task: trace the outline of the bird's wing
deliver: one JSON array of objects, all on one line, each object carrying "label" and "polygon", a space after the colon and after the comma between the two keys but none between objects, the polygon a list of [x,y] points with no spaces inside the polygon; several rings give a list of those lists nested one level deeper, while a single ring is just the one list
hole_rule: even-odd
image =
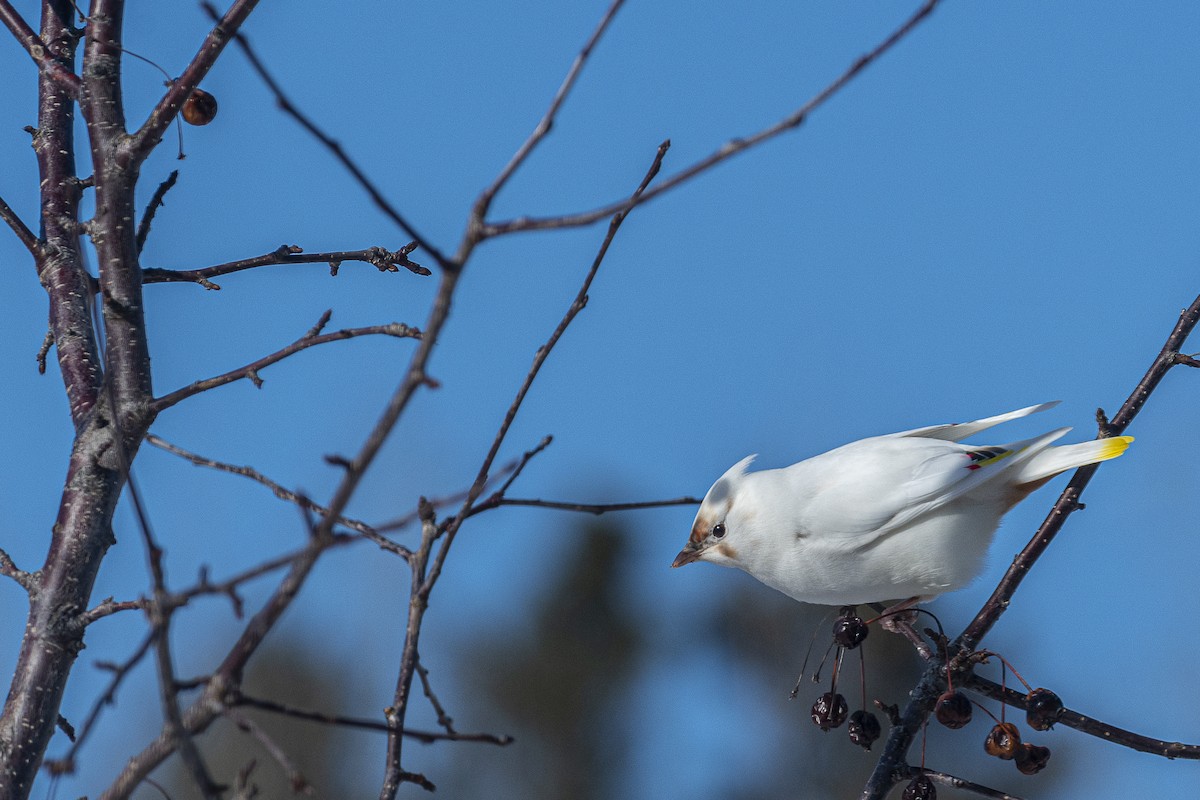
[{"label": "bird's wing", "polygon": [[931,512],[1014,471],[1071,429],[1062,428],[1034,438],[997,447],[975,447],[924,438],[878,437],[857,442],[795,466],[812,465],[797,473],[796,480],[805,482],[810,490],[800,517],[802,531],[859,549]]},{"label": "bird's wing", "polygon": [[971,422],[946,424],[930,426],[889,434],[890,437],[910,437],[935,439],[956,442],[1002,423],[1047,410],[1058,405],[1062,401],[1051,401]]}]

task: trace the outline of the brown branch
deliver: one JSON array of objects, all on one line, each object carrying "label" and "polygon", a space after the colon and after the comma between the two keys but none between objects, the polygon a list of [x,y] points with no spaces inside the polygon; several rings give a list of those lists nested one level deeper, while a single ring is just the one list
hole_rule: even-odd
[{"label": "brown branch", "polygon": [[[509,407],[468,494],[459,511],[444,527],[435,524],[433,508],[426,504],[422,518],[422,541],[411,562],[413,572],[407,626],[393,702],[387,711],[387,721],[395,729],[403,729],[413,677],[416,672],[419,639],[426,607],[458,531],[487,485],[491,469],[510,428],[543,364],[571,323],[587,304],[588,290],[628,212],[621,212],[614,217],[576,296],[545,344],[539,348],[521,386]],[[401,766],[403,739],[394,732],[389,733],[384,782],[380,792],[380,800],[391,800],[408,774]],[[669,147],[669,142],[664,142],[658,149],[650,167],[633,195],[641,194],[657,174]],[[468,254],[475,245],[469,234],[461,247]],[[441,544],[435,556],[432,549],[440,536]]]},{"label": "brown branch", "polygon": [[92,608],[80,614],[76,619],[76,624],[85,627],[99,620],[123,611],[134,610],[146,610],[150,604],[143,599],[128,601],[116,601],[111,595]]},{"label": "brown branch", "polygon": [[453,720],[447,713],[432,688],[429,678],[427,669],[423,665],[418,654],[415,664],[415,668],[422,684],[423,692],[436,713],[438,724],[444,728],[447,733],[453,735],[457,733],[453,725]]},{"label": "brown branch", "polygon": [[[160,703],[165,719],[165,730],[191,776],[196,787],[207,800],[217,800],[222,792],[214,781],[191,735],[184,727],[178,697],[178,683],[174,669],[170,643],[170,627],[175,606],[170,601],[162,562],[164,553],[155,540],[149,522],[135,486],[130,477],[129,485],[152,576],[152,596],[147,608],[153,639],[158,678]],[[128,475],[129,463],[123,463],[123,471]]]},{"label": "brown branch", "polygon": [[[280,109],[292,117],[307,131],[329,150],[365,191],[377,207],[424,250],[430,254],[441,267],[446,268],[451,265],[446,256],[427,239],[417,232],[411,222],[407,219],[384,197],[382,192],[345,151],[339,142],[326,133],[294,105],[259,58],[244,35],[234,32],[234,38],[252,67],[273,94]],[[201,6],[211,17],[216,18],[216,9],[208,2],[202,2]]]},{"label": "brown branch", "polygon": [[38,578],[36,574],[27,572],[18,568],[9,554],[0,547],[0,574],[12,579],[28,592],[34,592],[38,586]]},{"label": "brown branch", "polygon": [[597,515],[613,512],[687,505],[699,505],[702,500],[689,496],[671,499],[622,503],[596,504],[574,503],[536,499],[512,498],[502,497],[494,499],[490,498],[474,507],[468,515],[470,516],[490,508],[505,506],[513,506],[534,507],[586,513]]},{"label": "brown branch", "polygon": [[47,367],[47,358],[50,350],[54,343],[54,332],[52,328],[49,328],[35,357],[36,362],[39,374],[45,375]]},{"label": "brown branch", "polygon": [[422,335],[420,331],[402,323],[393,323],[358,328],[344,329],[326,334],[319,333],[333,313],[329,310],[325,312],[316,325],[293,343],[275,352],[241,367],[211,378],[198,381],[151,401],[152,414],[156,415],[182,401],[199,393],[243,379],[248,379],[259,387],[263,384],[258,371],[307,348],[335,341],[370,335],[385,335],[400,338],[413,338],[420,339]]},{"label": "brown branch", "polygon": [[[1079,498],[1099,465],[1093,464],[1078,469],[1031,540],[1017,556],[989,598],[968,626],[949,646],[949,665],[938,658],[930,663],[912,692],[899,724],[892,727],[884,749],[861,795],[862,800],[882,800],[897,781],[897,769],[932,711],[935,699],[944,689],[947,670],[954,675],[957,683],[970,678],[970,658],[978,645],[1007,609],[1019,585],[1063,526],[1068,516],[1080,507]],[[1126,429],[1170,369],[1178,363],[1180,349],[1200,320],[1200,295],[1191,306],[1184,310],[1159,354],[1112,420],[1102,424],[1101,436],[1119,435]]]},{"label": "brown branch", "polygon": [[[1166,741],[1141,735],[1095,719],[1068,708],[1064,710],[1058,721],[1065,726],[1113,743],[1138,751],[1173,759],[1179,758],[1200,761],[1200,745]],[[1023,710],[1027,708],[1027,695],[977,675],[971,675],[962,686],[983,695]]]},{"label": "brown branch", "polygon": [[[272,701],[254,698],[239,693],[230,701],[230,705],[247,706],[299,719],[338,726],[383,732],[389,732],[394,730],[387,724],[376,720],[335,715],[292,707]],[[473,733],[426,731],[406,728],[402,732],[403,736],[428,744],[440,741],[473,742],[504,746],[511,744],[514,740],[512,736],[483,733]]]},{"label": "brown branch", "polygon": [[166,193],[176,184],[179,174],[178,170],[173,170],[165,180],[158,186],[144,212],[136,233],[136,253],[141,254],[150,231],[151,226],[158,208],[163,206]]},{"label": "brown branch", "polygon": [[[960,636],[957,644],[962,648],[973,650],[1006,610],[1013,595],[1026,575],[1061,529],[1068,516],[1079,508],[1079,497],[1099,467],[1096,463],[1078,469],[1031,540],[1017,556],[984,606]],[[1104,428],[1105,436],[1116,436],[1124,432],[1172,366],[1179,364],[1180,349],[1200,320],[1200,295],[1182,314],[1157,357],[1117,413]]]},{"label": "brown branch", "polygon": [[220,290],[220,286],[211,282],[211,278],[259,267],[276,265],[322,263],[329,263],[332,276],[336,274],[341,263],[347,261],[370,263],[381,272],[398,272],[400,266],[417,275],[427,276],[431,274],[430,270],[410,260],[408,256],[416,247],[415,243],[411,243],[395,251],[376,246],[356,251],[335,251],[306,254],[296,245],[282,245],[275,250],[263,255],[193,270],[174,270],[158,268],[143,268],[143,283],[185,282],[196,283],[210,290]]},{"label": "brown branch", "polygon": [[694,163],[662,181],[654,188],[636,197],[626,198],[589,211],[546,217],[523,217],[500,222],[482,224],[478,233],[483,239],[518,232],[576,227],[588,225],[647,202],[671,190],[732,157],[803,124],[811,113],[842,89],[869,65],[889,50],[907,35],[934,10],[940,0],[927,0],[912,16],[871,51],[860,57],[841,75],[788,117],[747,137],[732,139],[709,156]]},{"label": "brown branch", "polygon": [[[42,254],[41,245],[37,237],[25,224],[16,213],[4,200],[0,197],[0,219],[7,223],[20,241],[35,258],[40,258]],[[0,0],[0,4],[4,4],[6,0]]]},{"label": "brown branch", "polygon": [[236,0],[223,17],[218,17],[214,9],[209,12],[217,21],[196,54],[180,76],[168,88],[140,129],[123,143],[122,154],[139,163],[145,159],[159,142],[167,129],[177,116],[183,104],[208,73],[232,37],[236,36],[239,29],[256,6],[259,0]]},{"label": "brown branch", "polygon": [[544,115],[528,138],[514,154],[491,185],[484,190],[476,201],[471,217],[483,223],[494,198],[552,128],[558,112],[568,96],[591,53],[623,4],[625,0],[614,0],[573,62]]},{"label": "brown branch", "polygon": [[[246,477],[270,489],[276,497],[287,502],[293,503],[322,517],[329,515],[328,508],[313,501],[308,497],[289,490],[250,466],[239,466],[214,460],[194,453],[167,441],[152,433],[145,436],[146,441],[152,445],[182,458],[197,466]],[[335,518],[337,523],[369,537],[374,541],[379,534],[377,529],[359,520],[339,515]],[[391,549],[406,558],[409,554],[407,549],[387,539],[382,539],[386,544],[385,549]]]},{"label": "brown branch", "polygon": [[20,15],[8,0],[0,0],[0,19],[30,56],[44,74],[58,82],[72,98],[78,98],[81,85],[79,77],[64,64],[56,59],[44,41]]},{"label": "brown branch", "polygon": [[234,709],[226,708],[223,713],[229,719],[240,729],[253,737],[280,767],[288,781],[292,792],[310,795],[316,794],[314,789],[285,750],[248,716]]},{"label": "brown branch", "polygon": [[94,728],[103,709],[115,703],[117,689],[131,670],[145,657],[154,641],[154,632],[150,630],[130,657],[121,665],[99,662],[95,666],[110,670],[114,674],[105,690],[94,702],[84,722],[64,757],[45,761],[45,767],[51,775],[70,774],[75,772],[75,756],[86,741]]}]

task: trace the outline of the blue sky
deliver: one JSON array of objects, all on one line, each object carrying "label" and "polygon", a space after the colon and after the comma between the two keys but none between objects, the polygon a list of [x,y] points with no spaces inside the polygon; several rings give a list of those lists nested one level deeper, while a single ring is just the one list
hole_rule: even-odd
[{"label": "blue sky", "polygon": [[[526,470],[515,495],[596,502],[699,494],[733,462],[755,451],[762,467],[780,466],[856,438],[1061,399],[1058,409],[996,433],[1004,442],[1067,424],[1088,439],[1096,406],[1115,412],[1195,293],[1200,211],[1199,6],[1183,2],[1146,5],[947,2],[917,31],[793,132],[734,160],[630,215],[591,291],[591,301],[548,362],[508,439],[507,458],[553,433],[556,442]],[[606,4],[305,3],[264,3],[244,29],[297,103],[327,127],[427,237],[450,249],[460,235],[470,204],[529,132]],[[494,217],[579,211],[625,195],[637,184],[662,138],[673,140],[665,174],[784,117],[878,41],[916,6],[910,3],[629,3],[595,53],[550,137],[496,201]],[[1168,740],[1197,741],[1197,695],[1186,673],[1198,657],[1191,611],[1199,552],[1190,498],[1198,477],[1197,373],[1172,373],[1130,431],[1138,439],[1125,457],[1101,469],[1079,514],[1028,580],[989,641],[1085,713]],[[314,251],[406,242],[324,150],[284,116],[232,48],[204,84],[221,102],[214,124],[185,131],[186,162],[176,162],[170,138],[143,170],[143,199],[172,168],[182,172],[144,252],[144,265],[188,269],[266,252],[287,241]],[[351,507],[353,515],[379,522],[469,483],[534,353],[569,304],[604,232],[599,228],[490,241],[471,263],[431,370],[443,388],[419,395]],[[252,464],[285,485],[325,498],[340,477],[321,456],[356,449],[406,366],[411,342],[358,340],[315,349],[263,372],[263,389],[239,382],[164,413],[153,431],[215,459]],[[161,392],[249,361],[298,337],[329,307],[335,328],[396,321],[422,325],[435,281],[347,263],[335,280],[319,265],[265,269],[223,278],[220,293],[185,284],[146,287],[156,390]],[[9,268],[2,357],[11,458],[0,488],[0,544],[28,569],[42,561],[72,434],[58,375],[37,376],[33,358],[45,330],[45,296],[16,238],[0,230],[0,260]],[[135,466],[178,585],[207,563],[221,576],[300,542],[297,514],[252,483],[204,472],[146,447]],[[565,515],[504,510],[468,523],[437,592],[436,626],[509,618],[540,580],[572,555]],[[323,648],[362,652],[353,677],[385,705],[399,644],[345,624],[365,606],[394,635],[407,591],[399,565],[361,550],[333,555],[286,624],[320,626]],[[633,514],[641,567],[630,594],[646,604],[650,631],[748,577],[706,566],[667,570],[691,523],[690,508]],[[1052,763],[1074,796],[1188,798],[1200,777],[1195,764],[1169,762],[1055,731],[1071,754]],[[35,123],[32,68],[15,42],[0,46],[0,193],[28,222],[35,220],[37,171],[23,126]],[[129,3],[127,46],[178,74],[209,26],[193,3]],[[980,581],[934,605],[951,629],[967,621],[1054,500],[1048,488],[1008,516]],[[101,684],[89,661],[122,658],[142,625],[131,615],[94,625],[64,709],[79,715]],[[686,757],[684,730],[741,730],[759,712],[736,694],[704,693],[660,745],[664,759]],[[145,592],[149,581],[131,517],[123,508],[95,597]],[[226,607],[212,601],[193,613],[209,635],[178,643],[182,674],[203,672],[221,635],[235,629]],[[0,675],[11,671],[25,614],[20,590],[0,583]],[[137,125],[162,87],[159,73],[131,60],[125,64],[126,112]],[[689,780],[720,783],[753,757],[735,749],[729,759],[697,763]],[[115,763],[94,755],[60,797],[103,786]],[[1027,779],[1001,787],[1044,797]],[[662,775],[646,774],[644,785],[670,794]],[[14,4],[32,20],[36,3]]]}]

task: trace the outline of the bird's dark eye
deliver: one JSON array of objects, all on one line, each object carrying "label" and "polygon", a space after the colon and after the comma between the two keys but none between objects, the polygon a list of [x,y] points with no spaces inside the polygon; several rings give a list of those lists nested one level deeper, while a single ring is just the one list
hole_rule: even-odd
[{"label": "bird's dark eye", "polygon": [[716,539],[723,538],[726,534],[726,527],[724,523],[717,523],[713,528],[711,532],[712,537]]}]

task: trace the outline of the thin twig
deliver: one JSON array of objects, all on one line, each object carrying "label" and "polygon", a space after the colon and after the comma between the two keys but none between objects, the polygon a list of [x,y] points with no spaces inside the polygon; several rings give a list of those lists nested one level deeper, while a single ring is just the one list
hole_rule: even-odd
[{"label": "thin twig", "polygon": [[326,334],[318,333],[328,321],[332,311],[326,311],[317,325],[290,345],[241,367],[211,378],[198,381],[154,400],[151,404],[151,413],[156,415],[182,401],[199,393],[246,378],[261,388],[262,382],[259,373],[262,369],[310,347],[362,336],[385,335],[400,338],[421,339],[421,331],[402,323],[394,323],[341,330]]},{"label": "thin twig", "polygon": [[36,355],[36,361],[39,374],[45,374],[47,367],[47,358],[50,350],[54,343],[54,332],[52,327],[48,330]]},{"label": "thin twig", "polygon": [[448,734],[457,734],[453,724],[453,720],[446,712],[432,688],[428,675],[428,671],[421,662],[419,655],[414,665],[422,684],[424,694],[430,702],[437,716],[437,722],[445,729]]},{"label": "thin twig", "polygon": [[198,790],[208,800],[218,800],[222,791],[213,780],[202,756],[191,735],[184,726],[178,698],[178,688],[170,646],[170,625],[175,606],[170,603],[162,561],[164,553],[155,540],[147,516],[135,488],[126,461],[123,466],[137,514],[152,577],[153,595],[148,607],[159,679],[160,704],[165,718],[165,729]]},{"label": "thin twig", "polygon": [[28,592],[32,592],[37,588],[38,580],[36,573],[30,573],[18,568],[9,554],[0,547],[0,574],[12,579]]},{"label": "thin twig", "polygon": [[97,621],[122,611],[137,610],[146,610],[150,604],[143,599],[128,601],[116,601],[111,595],[92,608],[80,614],[76,619],[76,624],[85,627]]},{"label": "thin twig", "polygon": [[43,40],[18,13],[8,0],[0,0],[0,19],[30,56],[42,72],[51,77],[65,88],[74,99],[79,96],[81,85],[79,77],[54,58]]},{"label": "thin twig", "polygon": [[[1188,744],[1157,739],[1126,730],[1067,708],[1062,712],[1057,721],[1065,726],[1113,743],[1138,751],[1173,759],[1200,760],[1200,744]],[[1028,696],[1013,689],[1005,687],[979,675],[971,675],[964,686],[983,695],[1020,709],[1027,709]]]},{"label": "thin twig", "polygon": [[[259,58],[244,35],[236,32],[233,37],[252,67],[273,94],[280,109],[292,117],[306,130],[327,148],[367,193],[376,206],[424,250],[430,254],[441,267],[446,268],[449,262],[445,255],[428,240],[417,232],[411,222],[406,218],[383,196],[382,192],[345,151],[339,142],[327,134],[311,119],[295,106]],[[217,19],[217,11],[211,3],[202,1],[201,6],[212,18]]]},{"label": "thin twig", "polygon": [[[6,222],[29,252],[36,258],[40,258],[42,254],[41,245],[39,239],[25,224],[16,213],[4,200],[0,197],[0,220]],[[6,0],[0,0],[0,9],[7,5]]]},{"label": "thin twig", "polygon": [[[296,492],[289,490],[252,467],[235,465],[208,458],[187,450],[152,433],[146,435],[145,440],[152,445],[180,457],[197,466],[246,477],[268,488],[279,499],[296,504],[323,517],[329,515],[329,509]],[[335,520],[339,524],[368,536],[378,535],[378,531],[368,524],[356,519],[338,515]],[[397,547],[401,547],[385,539],[388,544]]]},{"label": "thin twig", "polygon": [[144,212],[136,233],[136,250],[139,256],[141,254],[149,234],[152,223],[158,208],[164,205],[164,198],[166,194],[175,184],[178,178],[179,170],[173,170],[165,180],[158,186]]},{"label": "thin twig", "polygon": [[[244,705],[295,718],[338,726],[385,732],[394,730],[387,724],[376,720],[336,715],[293,707],[267,700],[249,697],[240,693],[231,701],[231,705]],[[401,735],[427,744],[442,741],[470,742],[506,746],[514,741],[512,736],[483,733],[473,733],[429,731],[410,729],[405,728]]]},{"label": "thin twig", "polygon": [[295,763],[281,746],[260,726],[248,716],[232,708],[228,708],[222,713],[240,729],[253,737],[280,767],[288,781],[292,792],[311,796],[315,794],[313,787],[301,772]]},{"label": "thin twig", "polygon": [[926,768],[913,768],[912,775],[923,774],[934,782],[952,788],[970,792],[994,800],[1021,800],[1021,798],[953,775]]},{"label": "thin twig", "polygon": [[209,290],[220,290],[220,286],[212,282],[211,278],[259,267],[277,265],[321,263],[328,263],[332,274],[336,275],[339,265],[347,260],[373,264],[380,272],[398,272],[400,266],[415,274],[425,276],[432,274],[429,270],[408,258],[415,245],[409,244],[393,252],[378,246],[354,251],[335,251],[305,254],[299,246],[284,244],[275,250],[263,255],[193,270],[174,270],[159,268],[148,268],[143,270],[143,283],[189,282],[198,284]]},{"label": "thin twig", "polygon": [[473,207],[472,218],[482,223],[485,219],[494,198],[552,128],[558,112],[570,93],[592,51],[611,23],[625,0],[614,0],[574,60],[545,113],[531,134],[515,153],[490,186],[483,191]]},{"label": "thin twig", "polygon": [[811,113],[842,89],[867,67],[899,42],[933,11],[940,0],[927,0],[911,17],[871,51],[860,57],[841,75],[788,117],[747,137],[731,139],[715,152],[665,179],[650,190],[638,196],[616,201],[589,211],[546,217],[524,217],[482,225],[480,235],[485,238],[520,232],[585,226],[645,203],[659,196],[736,155],[803,124]]},{"label": "thin twig", "polygon": [[597,515],[614,512],[686,505],[699,505],[702,500],[689,496],[671,499],[622,503],[596,504],[574,503],[548,500],[502,497],[495,500],[489,499],[474,507],[468,515],[468,517],[492,507],[513,506],[534,507],[586,513]]},{"label": "thin twig", "polygon": [[[393,702],[387,711],[387,721],[395,729],[403,728],[413,678],[416,671],[419,640],[425,609],[459,529],[487,485],[492,466],[526,396],[545,361],[572,322],[587,304],[588,291],[627,213],[621,212],[614,217],[576,296],[545,344],[537,350],[533,362],[507,411],[459,512],[444,527],[436,524],[432,507],[426,504],[422,516],[422,541],[410,563],[413,573],[410,593],[409,614]],[[384,781],[379,800],[392,800],[402,782],[412,779],[401,763],[403,744],[402,737],[389,732]],[[669,141],[660,145],[650,167],[633,195],[641,194],[657,174],[669,147]],[[469,237],[463,245],[468,253],[473,245]],[[432,556],[434,544],[441,536],[441,546]]]},{"label": "thin twig", "polygon": [[92,732],[104,707],[115,704],[117,690],[128,674],[145,656],[153,643],[155,635],[154,631],[149,631],[129,658],[120,665],[97,663],[97,666],[109,669],[113,674],[106,689],[94,702],[83,724],[79,727],[76,737],[64,757],[45,761],[45,766],[51,775],[69,774],[75,772],[75,757]]}]

